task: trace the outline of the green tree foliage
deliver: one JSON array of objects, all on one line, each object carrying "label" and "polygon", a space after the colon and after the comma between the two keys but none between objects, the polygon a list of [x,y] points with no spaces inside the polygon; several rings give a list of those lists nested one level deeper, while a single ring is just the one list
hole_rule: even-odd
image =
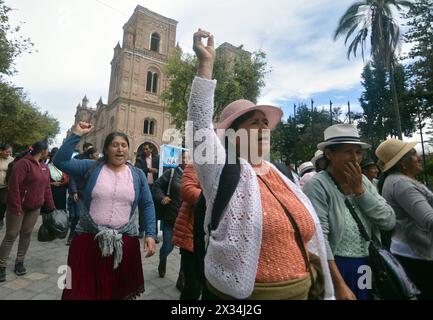
[{"label": "green tree foliage", "polygon": [[15,150],[19,150],[26,146],[30,145],[37,141],[54,138],[59,132],[59,122],[48,114],[47,112],[43,113],[28,101],[24,94],[19,90],[6,83],[0,82],[0,142],[13,145]]},{"label": "green tree foliage", "polygon": [[[215,94],[215,106],[214,119],[217,121],[222,110],[226,105],[235,100],[240,99],[246,99],[256,102],[261,90],[264,86],[264,76],[268,72],[265,53],[259,51],[252,54],[245,51],[240,47],[237,54],[233,57],[222,54],[218,54],[218,48],[214,69],[214,78],[218,81]],[[162,98],[165,102],[172,117],[177,129],[183,129],[187,116],[187,106],[191,88],[191,84],[196,73],[197,67],[197,62],[194,56],[188,54],[184,54],[180,48],[176,48],[171,54],[164,70],[169,82],[162,94]]]},{"label": "green tree foliage", "polygon": [[[309,161],[313,156],[317,148],[317,144],[323,141],[324,134],[323,133],[326,128],[330,126],[331,122],[329,109],[325,108],[313,108],[313,110],[305,104],[300,104],[297,108],[296,113],[296,117],[290,116],[285,123],[280,122],[276,128],[272,131],[271,138],[271,160],[286,162],[289,160],[297,161],[301,160],[302,162]],[[339,107],[332,108],[333,118],[333,124],[340,123],[342,113]]]},{"label": "green tree foliage", "polygon": [[[414,132],[417,128],[416,127],[417,103],[411,94],[409,89],[408,76],[407,72],[402,64],[396,64],[394,73],[395,77],[395,82],[396,88],[399,104],[400,109],[402,130],[404,135],[410,138]],[[390,136],[397,136],[398,132],[394,119],[395,115],[391,106],[389,106],[387,110],[387,117],[389,121],[385,122],[385,126],[389,131]]]},{"label": "green tree foliage", "polygon": [[4,4],[4,0],[0,0],[0,74],[12,75],[16,71],[13,63],[15,58],[24,52],[29,51],[33,45],[29,39],[18,35],[18,33],[20,30],[20,26],[12,27],[9,23],[9,17],[8,15],[12,9]]},{"label": "green tree foliage", "polygon": [[423,117],[431,117],[433,110],[433,0],[416,0],[414,4],[405,17],[408,21],[409,30],[404,37],[405,41],[412,44],[412,46],[407,58],[411,59],[407,69],[410,79],[411,93],[417,102]]},{"label": "green tree foliage", "polygon": [[196,73],[196,61],[195,57],[189,54],[183,54],[181,49],[177,46],[173,51],[165,67],[164,72],[169,81],[167,87],[163,92],[161,96],[165,102],[171,115],[176,128],[183,129],[187,118],[187,107],[193,79]]},{"label": "green tree foliage", "polygon": [[27,146],[44,139],[52,140],[59,131],[59,124],[57,120],[50,116],[47,112],[43,113],[30,102],[21,90],[6,82],[1,77],[3,75],[11,75],[16,71],[14,67],[14,59],[24,52],[29,52],[33,45],[30,40],[18,35],[20,27],[12,27],[9,23],[9,14],[12,9],[4,4],[4,0],[0,0],[0,123],[0,142],[10,144],[18,151]]},{"label": "green tree foliage", "polygon": [[364,0],[358,1],[351,5],[341,18],[334,35],[334,40],[344,35],[345,39],[345,45],[351,39],[347,52],[348,59],[352,54],[355,58],[359,48],[364,59],[364,53],[367,47],[368,37],[370,34],[369,41],[371,56],[375,59],[377,63],[381,63],[385,69],[389,72],[389,80],[392,96],[392,101],[395,114],[396,127],[398,137],[402,140],[402,129],[397,90],[394,78],[395,60],[395,53],[400,43],[400,30],[398,25],[395,21],[393,15],[396,10],[400,11],[411,6],[411,2],[404,0]]},{"label": "green tree foliage", "polygon": [[373,149],[382,141],[386,138],[386,130],[384,125],[385,119],[385,111],[389,102],[390,94],[387,86],[386,77],[386,73],[384,69],[381,65],[375,65],[373,61],[365,65],[362,75],[362,82],[361,82],[365,89],[361,96],[360,101],[363,112],[355,115],[355,120],[357,120],[361,135],[365,141],[367,141],[372,145]]},{"label": "green tree foliage", "polygon": [[256,52],[252,54],[243,50],[241,46],[234,58],[221,52],[217,48],[217,56],[214,69],[214,78],[218,80],[215,95],[215,108],[214,119],[217,120],[224,107],[233,101],[240,99],[246,99],[256,103],[260,93],[261,88],[265,86],[264,75],[268,72],[265,53],[261,51]]},{"label": "green tree foliage", "polygon": [[[395,136],[399,135],[396,126],[395,115],[391,100],[391,93],[387,73],[382,64],[378,63],[374,59],[365,65],[362,75],[362,83],[364,90],[361,96],[360,101],[363,112],[356,114],[354,118],[357,122],[363,139],[371,144],[373,150],[384,140],[390,135]],[[408,93],[406,77],[403,66],[397,65],[395,69],[395,81],[398,94],[398,98],[400,102],[399,106],[401,111],[403,133],[407,136],[411,136],[415,129],[414,120],[416,113],[413,102]]]}]

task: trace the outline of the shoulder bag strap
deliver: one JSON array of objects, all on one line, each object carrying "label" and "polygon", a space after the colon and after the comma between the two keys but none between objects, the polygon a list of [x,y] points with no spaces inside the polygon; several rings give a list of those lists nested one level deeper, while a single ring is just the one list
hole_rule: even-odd
[{"label": "shoulder bag strap", "polygon": [[350,213],[355,221],[357,225],[361,235],[364,239],[366,241],[370,243],[371,239],[368,234],[353,205],[349,200],[343,193],[339,184],[329,172],[326,172],[333,181],[337,188],[345,197],[344,203],[349,210]]},{"label": "shoulder bag strap", "polygon": [[170,177],[168,186],[166,194],[168,196],[170,196],[171,188],[172,183],[175,170],[174,168],[171,168]]},{"label": "shoulder bag strap", "polygon": [[308,258],[308,254],[303,242],[300,230],[298,225],[296,221],[293,217],[290,212],[286,207],[279,199],[275,194],[272,189],[264,179],[259,175],[256,176],[265,184],[265,185],[277,201],[278,201],[285,212],[288,218],[294,229],[295,233],[295,239],[298,246],[299,247],[304,259],[305,264],[311,277],[311,281],[314,281],[314,278],[310,263],[309,262]]}]

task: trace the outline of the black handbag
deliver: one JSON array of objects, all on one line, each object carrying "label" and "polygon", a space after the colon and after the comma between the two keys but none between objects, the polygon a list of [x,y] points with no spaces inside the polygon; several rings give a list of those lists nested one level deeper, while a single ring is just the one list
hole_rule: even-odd
[{"label": "black handbag", "polygon": [[381,247],[379,241],[373,234],[372,238],[369,237],[367,232],[350,201],[346,197],[345,203],[357,225],[362,237],[369,243],[369,263],[373,274],[372,293],[374,298],[378,300],[412,300],[416,299],[420,292],[413,282],[410,279],[404,269],[396,258],[387,250]]},{"label": "black handbag", "polygon": [[43,215],[43,224],[47,228],[49,232],[54,238],[63,239],[66,237],[69,227],[69,220],[67,212],[64,210],[58,210],[56,209],[51,212]]},{"label": "black handbag", "polygon": [[49,230],[46,225],[47,224],[42,223],[38,231],[38,241],[41,242],[49,242],[54,240],[55,238],[49,231]]}]

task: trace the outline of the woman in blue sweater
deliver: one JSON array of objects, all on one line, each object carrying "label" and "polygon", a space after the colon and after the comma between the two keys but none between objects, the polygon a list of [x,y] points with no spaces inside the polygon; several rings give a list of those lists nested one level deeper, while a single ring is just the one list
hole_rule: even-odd
[{"label": "woman in blue sweater", "polygon": [[68,258],[68,264],[71,274],[67,275],[66,286],[61,299],[132,299],[144,292],[144,283],[139,242],[136,221],[137,208],[141,217],[145,222],[145,236],[144,245],[147,258],[154,254],[156,233],[155,226],[155,215],[153,203],[147,182],[142,171],[127,163],[129,147],[128,137],[124,133],[116,132],[111,133],[106,137],[103,150],[104,156],[101,161],[71,159],[74,150],[81,138],[92,130],[92,125],[85,122],[80,122],[73,126],[71,136],[66,139],[53,161],[55,166],[73,177],[85,180],[83,204],[80,209],[80,219],[71,243]]}]

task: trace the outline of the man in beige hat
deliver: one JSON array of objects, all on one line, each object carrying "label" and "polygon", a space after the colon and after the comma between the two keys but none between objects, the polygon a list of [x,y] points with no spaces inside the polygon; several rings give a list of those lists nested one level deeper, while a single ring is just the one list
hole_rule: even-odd
[{"label": "man in beige hat", "polygon": [[299,183],[302,188],[308,180],[309,181],[316,173],[313,163],[310,161],[302,163],[299,167],[299,173],[300,179]]}]

